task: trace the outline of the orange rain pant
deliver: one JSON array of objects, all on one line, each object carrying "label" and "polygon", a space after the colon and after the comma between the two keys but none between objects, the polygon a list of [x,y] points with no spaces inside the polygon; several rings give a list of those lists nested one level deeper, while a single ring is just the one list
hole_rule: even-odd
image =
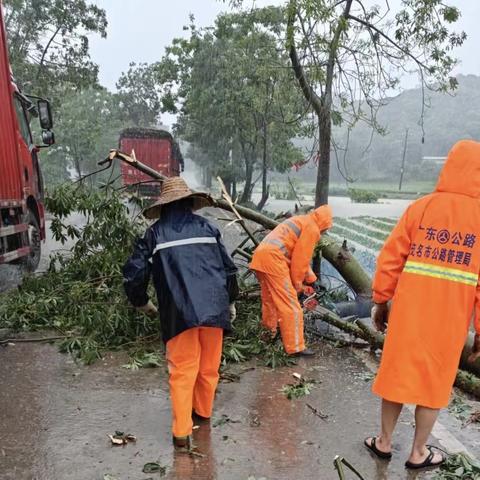
[{"label": "orange rain pant", "polygon": [[304,333],[303,312],[297,297],[297,294],[289,277],[283,277],[271,275],[257,271],[256,274],[261,287],[262,309],[262,323],[264,327],[275,333],[279,325],[284,349],[289,354],[295,353],[305,349]]},{"label": "orange rain pant", "polygon": [[172,432],[175,437],[183,437],[191,434],[193,426],[192,417],[192,410],[202,417],[211,418],[216,388],[218,383],[222,349],[223,329],[212,327],[195,327],[187,330],[169,340],[166,345],[169,374],[169,380],[173,419]]}]

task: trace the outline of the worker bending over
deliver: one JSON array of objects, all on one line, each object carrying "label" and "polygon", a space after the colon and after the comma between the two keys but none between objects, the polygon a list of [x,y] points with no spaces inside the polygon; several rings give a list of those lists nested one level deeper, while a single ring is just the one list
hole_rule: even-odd
[{"label": "worker bending over", "polygon": [[193,210],[212,204],[211,196],[191,191],[182,178],[175,177],[164,181],[159,199],[143,213],[148,218],[160,218],[147,230],[143,239],[138,240],[133,253],[123,268],[126,295],[132,304],[148,315],[155,316],[158,310],[148,298],[147,291],[150,276],[152,274],[158,300],[163,337],[166,347],[173,418],[173,442],[176,447],[189,447],[193,425],[192,414],[206,419],[211,417],[214,398],[219,376],[222,347],[223,331],[230,328],[230,306],[238,293],[236,274],[237,269],[222,243],[220,232],[204,218],[194,214]]},{"label": "worker bending over", "polygon": [[332,215],[330,207],[322,206],[305,215],[294,216],[284,221],[268,234],[254,252],[250,268],[255,271],[261,287],[262,307],[262,324],[275,335],[279,324],[282,339],[286,352],[292,355],[313,355],[313,351],[305,347],[303,324],[303,311],[297,296],[305,291],[307,285],[314,283],[317,279],[310,266],[314,248],[320,239],[322,233],[332,226]]}]

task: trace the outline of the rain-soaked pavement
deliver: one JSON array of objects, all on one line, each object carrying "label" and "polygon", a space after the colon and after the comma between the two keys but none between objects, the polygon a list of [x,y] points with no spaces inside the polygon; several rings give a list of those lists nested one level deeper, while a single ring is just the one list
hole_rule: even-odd
[{"label": "rain-soaked pavement", "polygon": [[[158,462],[167,469],[164,478],[171,480],[195,479],[242,480],[331,480],[339,478],[332,465],[335,455],[342,455],[361,472],[366,480],[426,479],[432,476],[405,472],[404,465],[413,431],[413,415],[407,408],[403,411],[395,440],[393,460],[389,463],[374,460],[361,444],[365,436],[377,433],[379,401],[370,394],[371,377],[377,363],[368,356],[320,342],[316,346],[318,353],[314,359],[301,359],[296,366],[272,370],[250,362],[230,367],[233,372],[240,373],[240,383],[222,383],[219,388],[212,422],[195,430],[194,438],[202,457],[173,452],[170,433],[170,412],[166,367],[133,371],[121,367],[128,361],[125,353],[108,354],[105,359],[87,367],[75,363],[70,356],[58,353],[57,346],[37,343],[19,343],[0,348],[0,480],[143,480],[160,478],[159,474],[142,474],[142,467],[149,462]],[[462,428],[461,422],[445,411],[431,441],[451,451],[466,450],[480,458],[480,430],[475,424]],[[293,371],[318,382],[310,395],[296,400],[288,400],[281,391],[282,386],[293,382]],[[113,447],[107,436],[117,430],[137,435],[137,442],[123,447]],[[238,225],[232,225],[225,233],[228,248],[238,243]],[[49,252],[62,248],[50,239],[46,246],[42,267],[47,265]],[[324,421],[313,414],[307,404],[329,416]],[[478,401],[473,408],[480,408]]]},{"label": "rain-soaked pavement", "polygon": [[[60,354],[54,345],[17,343],[0,349],[0,432],[0,479],[5,480],[102,480],[107,473],[117,480],[142,480],[161,477],[157,474],[142,474],[144,464],[156,461],[167,468],[166,479],[176,480],[191,479],[273,480],[304,479],[326,480],[338,478],[332,463],[335,455],[342,455],[369,480],[420,479],[432,477],[407,473],[403,467],[413,429],[413,419],[408,409],[402,414],[394,446],[394,459],[389,463],[374,460],[362,445],[363,437],[376,432],[379,401],[370,394],[371,372],[364,362],[348,349],[340,349],[319,342],[317,357],[299,361],[298,365],[274,370],[250,363],[233,366],[233,370],[240,373],[240,383],[222,383],[219,388],[212,422],[193,431],[195,442],[204,457],[194,457],[173,451],[170,434],[170,410],[165,367],[133,371],[122,368],[127,359],[124,353],[110,354],[102,361],[88,367],[77,364],[67,355]],[[472,453],[480,451],[478,427],[469,426],[462,430],[459,423],[447,413],[443,415],[443,446],[455,445],[454,436]],[[293,371],[318,382],[310,395],[296,400],[288,400],[281,391],[282,386],[293,382]],[[137,442],[123,447],[112,447],[107,435],[117,430],[137,435]],[[323,420],[314,415],[307,404],[329,416]]]}]

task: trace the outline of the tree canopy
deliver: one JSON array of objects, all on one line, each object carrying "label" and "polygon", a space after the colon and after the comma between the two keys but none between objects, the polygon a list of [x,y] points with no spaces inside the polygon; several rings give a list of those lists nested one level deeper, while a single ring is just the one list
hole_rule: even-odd
[{"label": "tree canopy", "polygon": [[32,93],[52,97],[67,84],[76,88],[86,87],[97,83],[98,66],[90,60],[88,34],[93,33],[106,37],[107,20],[105,11],[94,4],[84,0],[4,0],[5,12],[5,22],[9,45],[10,60],[16,79]]},{"label": "tree canopy", "polygon": [[[206,176],[221,175],[229,185],[243,179],[245,183],[241,198],[242,202],[249,202],[255,182],[255,172],[260,169],[264,202],[268,196],[267,170],[271,169],[283,171],[303,158],[301,153],[290,141],[300,133],[301,126],[300,119],[306,103],[297,90],[292,88],[294,78],[288,63],[286,52],[277,47],[285,31],[284,11],[273,6],[249,12],[223,14],[218,17],[213,27],[199,29],[195,26],[193,17],[188,28],[190,36],[173,40],[162,60],[150,66],[150,72],[157,76],[158,91],[163,110],[178,114],[177,133],[193,145],[191,151],[196,161],[208,172]],[[145,71],[143,66],[137,69],[141,76]]]},{"label": "tree canopy", "polygon": [[[346,124],[352,129],[360,119],[369,123],[374,130],[381,131],[376,115],[388,94],[398,87],[403,73],[418,72],[422,89],[429,87],[443,90],[456,87],[456,81],[450,75],[455,63],[453,49],[461,45],[466,37],[465,33],[455,33],[449,29],[459,19],[460,11],[440,0],[404,0],[398,10],[394,11],[387,0],[378,5],[368,6],[361,0],[288,0],[288,13],[287,47],[299,86],[317,116],[318,130],[318,169],[316,193],[316,205],[327,203],[330,172],[330,158],[332,146],[332,125]],[[423,111],[420,117],[422,123]]]}]

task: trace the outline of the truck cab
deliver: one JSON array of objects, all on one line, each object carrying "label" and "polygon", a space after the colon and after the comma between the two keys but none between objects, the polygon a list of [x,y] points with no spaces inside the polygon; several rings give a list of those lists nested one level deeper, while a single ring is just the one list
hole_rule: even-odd
[{"label": "truck cab", "polygon": [[[21,263],[30,271],[35,270],[39,264],[41,252],[41,243],[45,238],[45,219],[43,201],[43,185],[38,155],[41,149],[54,143],[54,135],[51,129],[53,124],[50,105],[47,99],[26,95],[17,87],[11,72],[8,56],[6,33],[3,21],[3,13],[0,6],[0,177],[0,264],[13,262]],[[38,117],[42,131],[42,145],[37,145],[34,141],[29,121],[34,117]]]}]

